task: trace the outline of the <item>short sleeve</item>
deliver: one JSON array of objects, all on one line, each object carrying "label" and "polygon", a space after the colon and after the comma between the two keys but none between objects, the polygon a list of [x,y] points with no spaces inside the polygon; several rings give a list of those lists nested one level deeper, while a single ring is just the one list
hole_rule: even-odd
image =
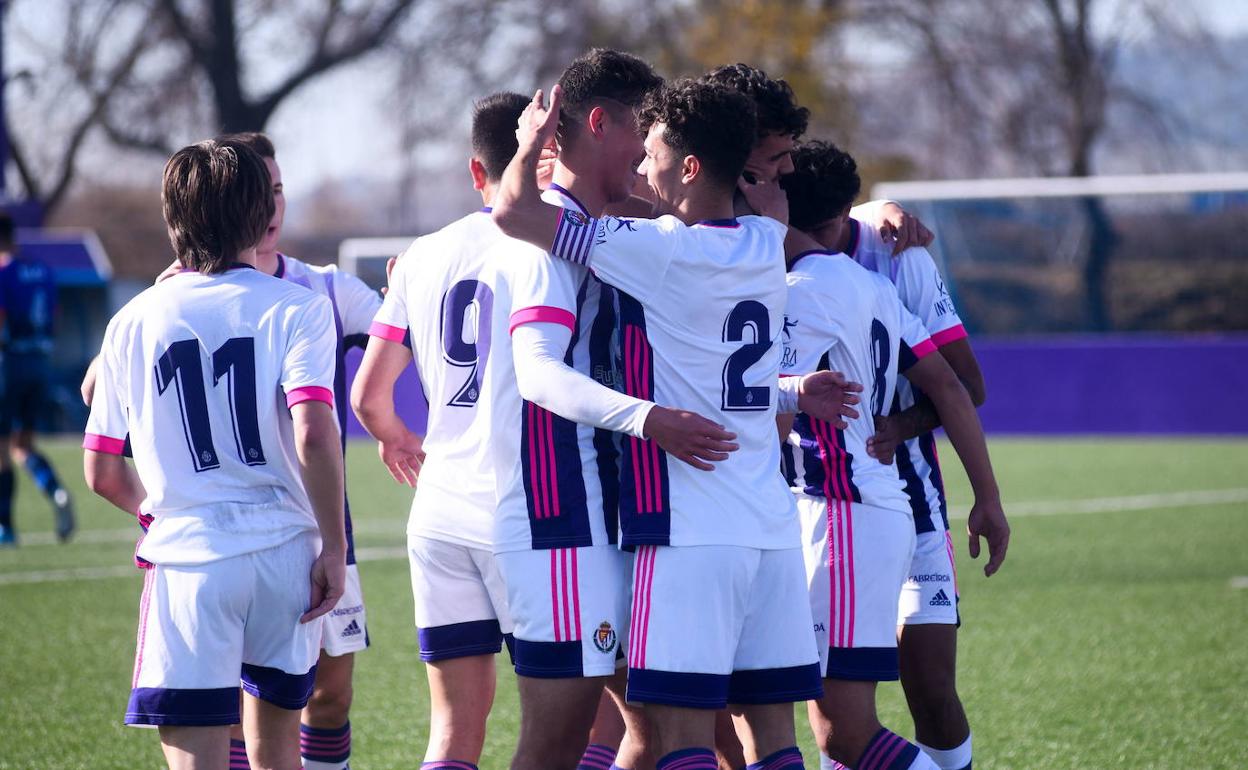
[{"label": "short sleeve", "polygon": [[[376,305],[367,329],[369,335],[402,344],[407,337],[410,328],[407,309],[407,274],[410,261],[400,259],[396,264],[389,281],[389,285],[385,298]],[[347,333],[346,321],[344,318],[344,334]],[[352,278],[363,285],[359,280]]]},{"label": "short sleeve", "polygon": [[354,337],[368,334],[371,324],[383,303],[380,295],[356,276],[339,270],[334,270],[332,276],[335,283],[335,295],[342,324],[344,337]]},{"label": "short sleeve", "polygon": [[944,280],[928,250],[920,246],[904,251],[897,260],[895,285],[903,304],[920,319],[930,332],[935,345],[941,346],[966,337],[967,333],[957,312]]},{"label": "short sleeve", "polygon": [[827,309],[813,278],[790,274],[786,307],[782,333],[783,350],[780,370],[781,376],[803,375],[818,370],[820,362],[824,355],[838,343],[842,329]]},{"label": "short sleeve", "polygon": [[129,429],[128,412],[125,397],[125,390],[119,386],[119,378],[123,373],[117,369],[117,358],[113,350],[115,336],[114,327],[109,325],[97,367],[96,381],[84,438],[83,448],[93,451],[119,455],[123,454]]},{"label": "short sleeve", "polygon": [[908,310],[902,303],[898,301],[899,324],[900,332],[899,359],[898,372],[904,372],[916,364],[922,358],[936,351],[936,346],[931,339],[928,331],[918,316]]},{"label": "short sleeve", "polygon": [[316,295],[297,313],[287,333],[288,343],[282,366],[281,385],[286,395],[288,407],[310,400],[324,401],[332,406],[337,342],[331,307],[327,298]]},{"label": "short sleeve", "polygon": [[666,216],[655,219],[637,219],[610,216],[599,219],[589,217],[575,210],[565,209],[561,215],[550,254],[572,263],[587,266],[603,281],[635,297],[644,304],[653,299],[655,294],[663,285],[665,275],[679,249],[686,226],[673,216]]},{"label": "short sleeve", "polygon": [[506,265],[511,274],[512,298],[508,328],[509,332],[521,325],[531,323],[555,323],[572,330],[576,329],[577,295],[580,285],[586,277],[584,269],[566,261],[555,259],[537,249],[525,246],[524,253],[507,259]]}]

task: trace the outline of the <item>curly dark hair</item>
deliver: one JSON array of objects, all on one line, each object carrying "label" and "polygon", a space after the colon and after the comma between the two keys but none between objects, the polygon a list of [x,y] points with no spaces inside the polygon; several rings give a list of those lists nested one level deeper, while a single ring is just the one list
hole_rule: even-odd
[{"label": "curly dark hair", "polygon": [[664,80],[657,75],[649,64],[634,55],[606,48],[594,48],[576,59],[565,69],[558,81],[563,93],[559,132],[562,146],[572,146],[580,132],[576,127],[596,105],[618,111],[620,106],[636,109],[649,93],[662,86]]},{"label": "curly dark hair", "polygon": [[471,145],[473,154],[483,165],[488,179],[493,182],[500,180],[505,169],[515,154],[518,147],[516,132],[518,122],[530,100],[521,94],[510,92],[499,92],[483,98],[474,103],[471,130]]},{"label": "curly dark hair", "polygon": [[770,79],[765,72],[742,63],[724,65],[702,76],[700,80],[729,87],[753,99],[757,110],[757,132],[759,138],[771,134],[786,135],[798,140],[807,129],[809,118],[809,110],[798,105],[792,88],[784,79]]},{"label": "curly dark hair", "polygon": [[852,204],[860,192],[861,182],[854,159],[831,143],[820,141],[810,141],[799,146],[793,154],[794,172],[781,177],[780,184],[787,194],[789,203],[789,222],[795,229],[806,230],[818,226],[844,213]]},{"label": "curly dark hair", "polygon": [[709,178],[727,188],[734,189],[754,144],[756,115],[753,102],[741,93],[726,87],[691,79],[680,79],[649,95],[643,105],[639,117],[640,128],[645,132],[658,123],[664,124],[663,140],[678,153],[697,157]]}]

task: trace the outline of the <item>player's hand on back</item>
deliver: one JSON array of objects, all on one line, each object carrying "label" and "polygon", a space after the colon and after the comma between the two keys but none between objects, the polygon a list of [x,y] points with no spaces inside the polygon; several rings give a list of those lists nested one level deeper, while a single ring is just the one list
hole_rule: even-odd
[{"label": "player's hand on back", "polygon": [[980,536],[984,537],[988,544],[989,559],[984,568],[985,575],[990,576],[996,573],[1005,559],[1010,537],[1010,529],[999,499],[982,501],[977,499],[971,510],[967,525],[969,540],[969,552],[972,558],[978,558],[980,553]]},{"label": "player's hand on back", "polygon": [[727,459],[729,453],[737,450],[736,434],[726,431],[723,426],[692,412],[655,406],[648,413],[644,428],[646,437],[653,440],[668,454],[700,470],[709,471],[713,470],[711,463]]},{"label": "player's hand on back", "polygon": [[895,419],[889,416],[875,415],[874,420],[876,433],[868,439],[866,446],[868,455],[885,465],[889,465],[893,463],[896,450],[902,439]]},{"label": "player's hand on back", "polygon": [[833,371],[820,371],[803,376],[799,384],[798,408],[802,412],[831,424],[838,429],[844,429],[848,427],[846,419],[856,419],[860,414],[852,406],[860,402],[860,398],[855,394],[863,391],[863,386],[859,383],[849,381],[842,373]]},{"label": "player's hand on back", "polygon": [[323,551],[313,563],[310,573],[311,590],[308,610],[300,618],[300,623],[306,623],[331,611],[337,604],[345,591],[346,575],[345,553],[340,551]]},{"label": "player's hand on back", "polygon": [[787,225],[789,216],[789,208],[787,195],[779,184],[760,181],[756,183],[750,183],[743,177],[738,179],[738,188],[749,206],[757,215],[769,217]]},{"label": "player's hand on back", "polygon": [[421,437],[405,429],[403,433],[378,442],[379,457],[396,482],[415,488],[418,480],[420,469],[425,458]]},{"label": "player's hand on back", "polygon": [[908,248],[920,246],[925,247],[934,242],[934,234],[915,216],[908,213],[896,203],[888,202],[883,205],[881,212],[883,222],[880,228],[880,232],[885,241],[892,241],[894,244],[892,253],[895,257]]}]

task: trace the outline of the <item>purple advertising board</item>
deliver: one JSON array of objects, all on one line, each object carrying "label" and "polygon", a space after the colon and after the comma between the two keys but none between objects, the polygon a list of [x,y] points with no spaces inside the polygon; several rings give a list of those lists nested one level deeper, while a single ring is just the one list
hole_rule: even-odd
[{"label": "purple advertising board", "polygon": [[[987,431],[996,434],[1205,434],[1248,435],[1248,410],[1243,405],[1248,392],[1248,336],[1244,335],[1077,335],[1017,338],[975,338],[972,343],[984,373],[988,396],[979,414]],[[396,395],[399,412],[413,430],[424,431],[426,403],[414,370],[409,368],[401,378]],[[365,435],[352,414],[349,418],[350,435]],[[349,371],[352,376],[361,356],[357,350],[349,358]]]}]

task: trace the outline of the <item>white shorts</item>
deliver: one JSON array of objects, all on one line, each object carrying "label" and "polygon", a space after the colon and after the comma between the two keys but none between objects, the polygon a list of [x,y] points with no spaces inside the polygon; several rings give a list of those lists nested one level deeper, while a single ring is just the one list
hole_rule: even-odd
[{"label": "white shorts", "polygon": [[322,635],[322,617],[302,625],[298,618],[307,610],[310,593],[309,571],[319,549],[317,536],[309,532],[275,547],[197,566],[157,566],[147,571],[141,603],[135,669],[125,723],[133,725],[226,725],[239,723],[239,687],[261,699],[287,709],[302,710],[311,693]]},{"label": "white shorts", "polygon": [[509,551],[496,555],[506,585],[508,605],[514,624],[514,662],[517,675],[540,678],[575,678],[613,675],[622,661],[622,645],[628,629],[629,596],[628,587],[632,556],[610,545],[542,550]]},{"label": "white shorts", "polygon": [[766,550],[737,546],[643,546],[638,549],[635,561],[627,697],[630,702],[666,704],[691,708],[720,709],[729,703],[756,704],[796,702],[821,697],[822,691],[815,640],[811,632],[801,549]]},{"label": "white shorts", "polygon": [[950,625],[959,625],[957,578],[952,537],[948,530],[940,530],[922,533],[917,536],[916,546],[907,578],[902,588],[898,609],[897,625],[945,624]]},{"label": "white shorts", "polygon": [[846,503],[821,497],[796,494],[804,540],[810,607],[819,646],[821,670],[826,678],[862,681],[889,681],[899,679],[896,632],[896,610],[901,589],[909,568],[915,541],[914,524],[910,514],[856,503]]},{"label": "white shorts", "polygon": [[347,567],[345,590],[343,596],[333,610],[325,616],[322,643],[322,648],[328,656],[335,657],[364,650],[369,646],[369,640],[365,608],[359,574],[358,565],[350,563]]},{"label": "white shorts", "polygon": [[415,535],[408,535],[409,561],[421,660],[428,662],[500,652],[506,634],[510,634],[512,625],[508,611],[506,593],[494,554],[490,551]]}]

